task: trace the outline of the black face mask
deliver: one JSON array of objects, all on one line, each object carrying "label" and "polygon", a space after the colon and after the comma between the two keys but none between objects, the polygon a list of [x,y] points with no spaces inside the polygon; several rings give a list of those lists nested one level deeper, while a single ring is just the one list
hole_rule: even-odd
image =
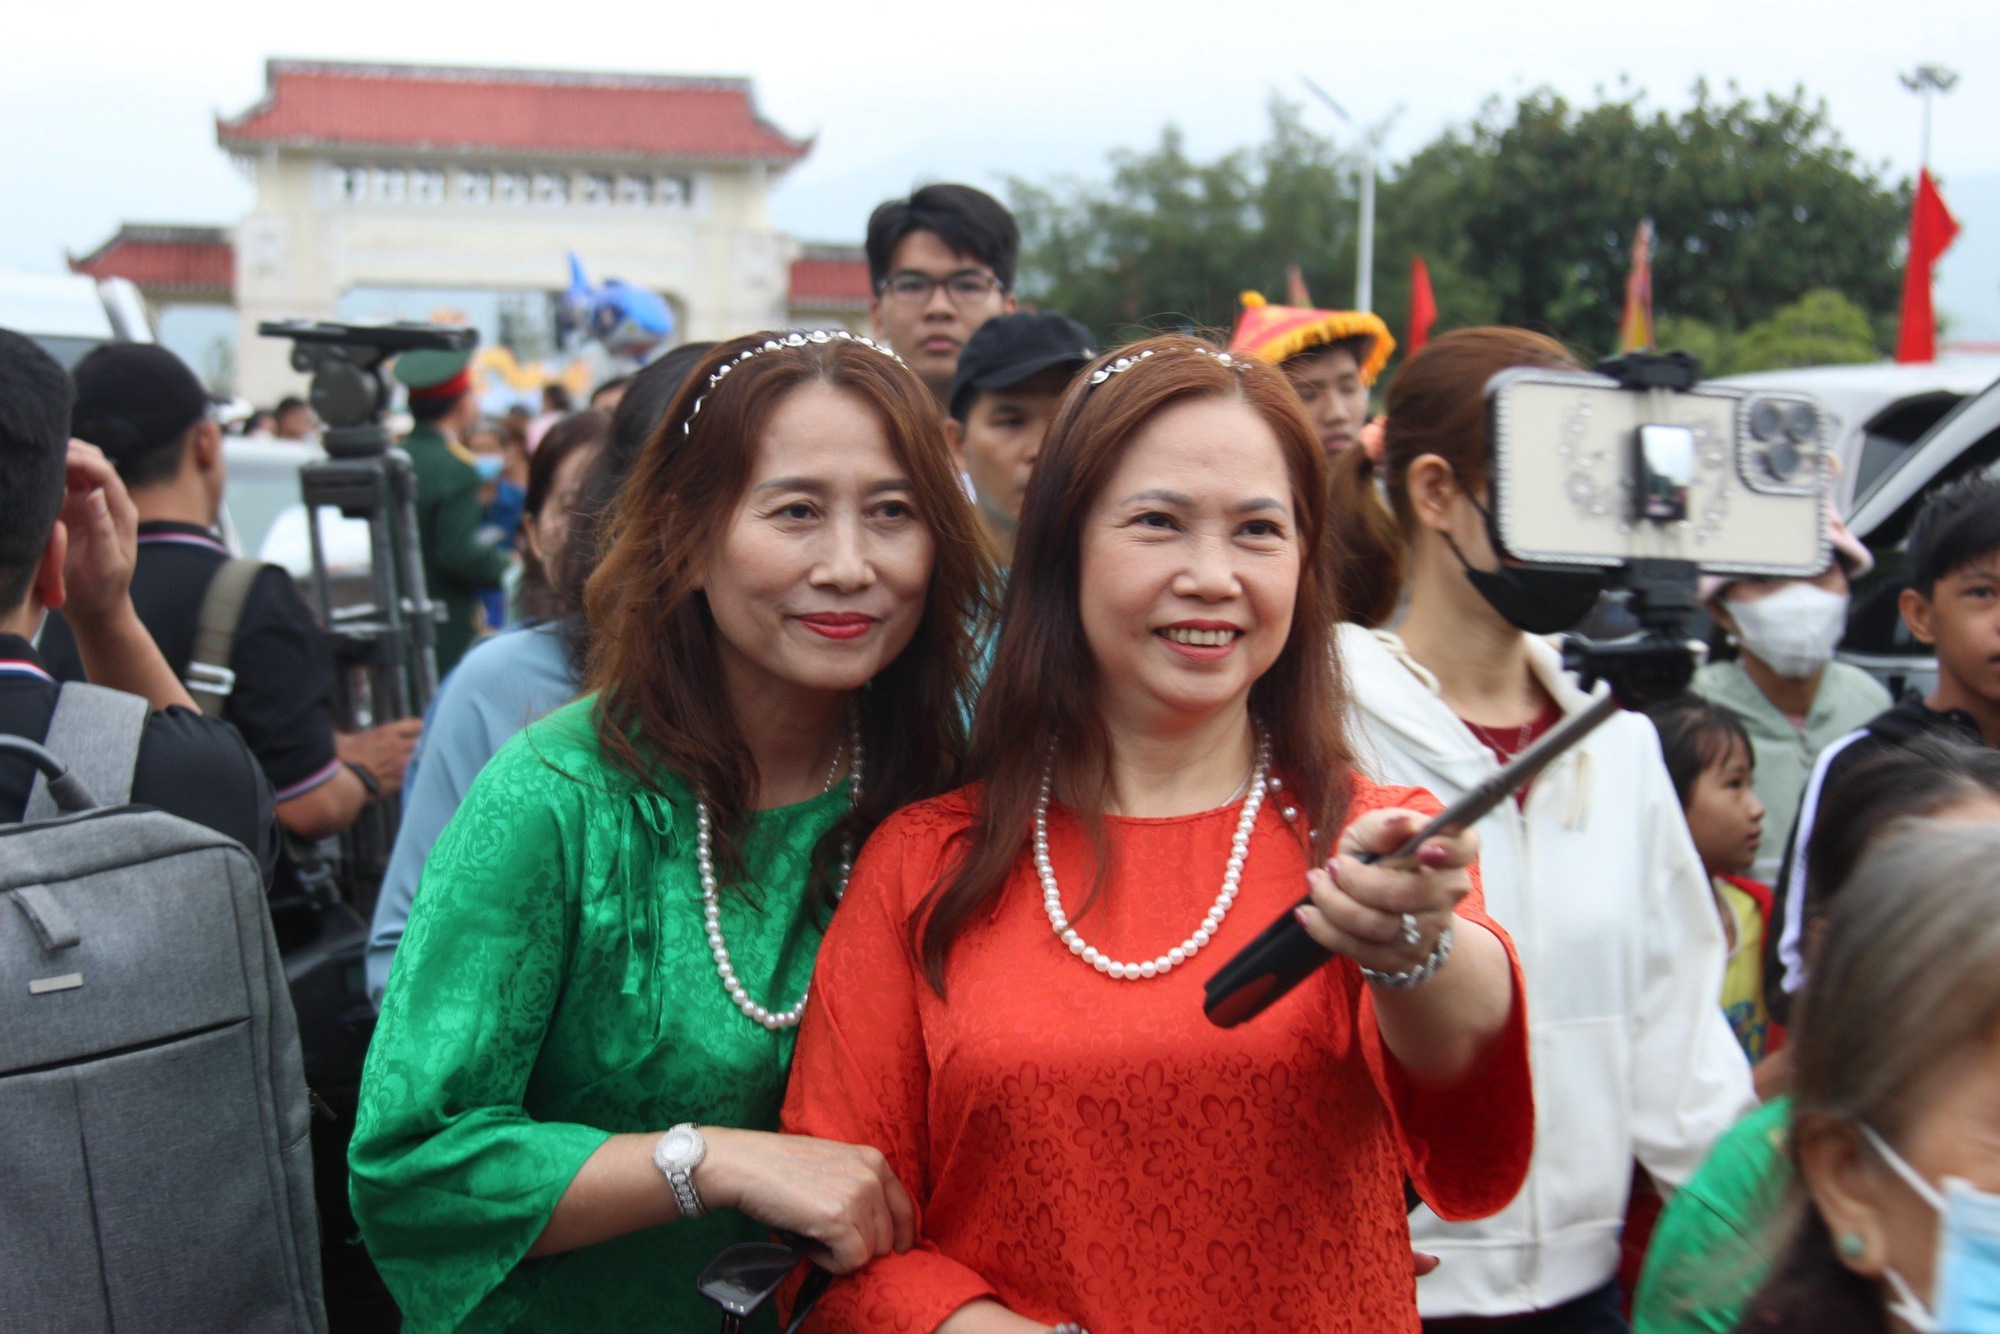
[{"label": "black face mask", "polygon": [[[1605,577],[1601,570],[1548,567],[1510,567],[1503,563],[1493,572],[1474,569],[1447,533],[1443,536],[1459,561],[1470,583],[1502,618],[1527,634],[1546,635],[1568,630],[1587,617],[1603,590]],[[1491,545],[1497,553],[1500,547],[1491,512],[1472,501],[1483,517]]]}]

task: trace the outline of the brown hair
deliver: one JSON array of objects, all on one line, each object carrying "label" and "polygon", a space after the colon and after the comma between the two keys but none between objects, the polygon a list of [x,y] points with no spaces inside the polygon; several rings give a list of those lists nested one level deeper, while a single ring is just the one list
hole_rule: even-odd
[{"label": "brown hair", "polygon": [[[756,783],[753,759],[724,695],[715,626],[698,583],[748,484],[757,442],[777,403],[803,384],[821,384],[853,395],[879,416],[914,490],[914,508],[932,536],[934,553],[924,612],[910,645],[859,694],[867,779],[856,812],[824,839],[814,859],[822,885],[842,839],[860,842],[888,813],[954,783],[961,765],[973,646],[991,577],[971,511],[950,463],[934,398],[912,372],[886,353],[840,337],[791,347],[782,332],[756,334],[719,344],[690,374],[630,470],[606,535],[604,559],[586,586],[586,610],[593,630],[587,680],[599,694],[592,721],[603,750],[613,766],[654,791],[661,766],[700,789],[714,814],[716,865],[741,873],[737,843]],[[708,379],[726,362],[734,368],[711,389]],[[766,349],[738,363],[739,352]]]},{"label": "brown hair", "polygon": [[[1931,1076],[1986,1038],[2000,1018],[2000,826],[1907,819],[1884,833],[1834,900],[1793,1035],[1797,1074],[1792,1111],[1794,1159],[1805,1137],[1868,1126],[1895,1145],[1904,1140],[1931,1089]],[[1841,1264],[1824,1219],[1805,1195],[1803,1169],[1797,1187],[1803,1212],[1790,1246],[1746,1311],[1743,1326],[1834,1331],[1877,1331],[1889,1328],[1878,1284]]]},{"label": "brown hair", "polygon": [[[1309,814],[1316,856],[1322,856],[1341,826],[1349,795],[1350,754],[1341,726],[1345,698],[1330,642],[1339,607],[1324,552],[1327,536],[1324,452],[1280,371],[1249,359],[1225,365],[1209,344],[1182,335],[1148,339],[1107,355],[1078,375],[1057,410],[1026,490],[991,671],[980,698],[973,736],[974,772],[984,783],[979,815],[958,870],[928,893],[911,925],[911,942],[934,989],[943,995],[945,961],[955,941],[976,917],[990,910],[1027,840],[1044,764],[1053,757],[1082,814],[1097,855],[1099,888],[1107,871],[1107,846],[1094,812],[1108,793],[1110,746],[1099,702],[1099,683],[1081,621],[1081,532],[1090,510],[1133,439],[1159,412],[1180,402],[1233,397],[1255,410],[1275,432],[1291,476],[1302,559],[1291,635],[1270,669],[1252,688],[1249,706],[1270,737],[1274,769],[1284,773],[1291,802]],[[1093,386],[1089,375],[1117,358],[1136,359],[1147,352],[1146,362]]]},{"label": "brown hair", "polygon": [[[600,448],[609,437],[611,417],[601,411],[587,410],[567,416],[550,427],[531,458],[523,505],[524,518],[538,520],[554,489],[556,476],[564,461],[578,450],[590,451]],[[580,610],[581,577],[567,576],[552,582],[545,562],[525,541],[518,544],[522,567],[516,598],[524,619],[533,622],[560,621]]]},{"label": "brown hair", "polygon": [[[1332,466],[1334,557],[1351,619],[1368,626],[1383,625],[1396,611],[1404,580],[1407,537],[1416,524],[1407,489],[1408,468],[1418,457],[1434,453],[1449,463],[1461,486],[1477,494],[1487,482],[1489,452],[1484,387],[1494,374],[1512,367],[1576,368],[1579,362],[1559,343],[1544,335],[1513,327],[1486,327],[1452,331],[1427,344],[1401,367],[1390,386],[1386,403],[1387,420],[1380,464],[1359,446],[1342,450]],[[1378,470],[1387,493],[1387,506],[1376,486]]]}]

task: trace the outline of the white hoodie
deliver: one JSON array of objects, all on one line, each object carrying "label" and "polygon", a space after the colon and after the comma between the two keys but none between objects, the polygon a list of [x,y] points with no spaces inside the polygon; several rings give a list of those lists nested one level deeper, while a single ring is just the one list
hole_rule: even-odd
[{"label": "white hoodie", "polygon": [[[1547,1309],[1594,1290],[1615,1276],[1634,1159],[1669,1191],[1690,1176],[1717,1137],[1755,1104],[1748,1067],[1719,1006],[1726,948],[1712,894],[1648,721],[1620,713],[1539,775],[1522,808],[1510,799],[1479,823],[1481,873],[1487,909],[1514,939],[1525,979],[1536,1112],[1536,1145],[1527,1182],[1500,1214],[1470,1224],[1447,1224],[1421,1206],[1411,1217],[1412,1245],[1443,1260],[1417,1287],[1423,1317],[1498,1316]],[[1376,781],[1425,786],[1446,804],[1498,769],[1494,756],[1440,699],[1434,677],[1412,659],[1395,635],[1342,624],[1336,639],[1355,716],[1351,721],[1360,767]],[[1566,715],[1589,703],[1547,641],[1529,638],[1532,669]]]}]

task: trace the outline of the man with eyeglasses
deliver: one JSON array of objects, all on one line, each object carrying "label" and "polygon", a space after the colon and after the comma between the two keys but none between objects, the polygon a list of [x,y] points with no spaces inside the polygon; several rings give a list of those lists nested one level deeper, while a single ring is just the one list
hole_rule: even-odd
[{"label": "man with eyeglasses", "polygon": [[889,345],[928,385],[944,409],[965,341],[987,320],[1016,310],[1012,291],[1019,251],[1019,229],[1010,212],[989,194],[965,185],[931,184],[916,191],[907,199],[887,201],[872,213],[865,240],[874,296],[869,309],[876,337]]}]

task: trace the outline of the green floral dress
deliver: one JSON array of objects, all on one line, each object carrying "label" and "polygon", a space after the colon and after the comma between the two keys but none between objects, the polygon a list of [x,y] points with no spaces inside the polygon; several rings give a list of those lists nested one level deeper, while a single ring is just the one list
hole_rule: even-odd
[{"label": "green floral dress", "polygon": [[[675,779],[661,795],[644,790],[606,763],[591,730],[587,697],[517,734],[489,763],[433,849],[397,956],[366,1067],[358,1127],[350,1151],[351,1199],[365,1242],[406,1316],[406,1330],[707,1330],[720,1315],[694,1291],[695,1275],[723,1247],[769,1233],[733,1210],[646,1230],[558,1256],[524,1259],[580,1165],[613,1133],[663,1131],[682,1121],[775,1131],[796,1032],[770,1033],[738,1012],[717,978],[704,934],[691,793]],[[808,981],[824,922],[804,904],[811,848],[846,812],[845,787],[797,806],[755,814],[743,850],[754,897],[725,892],[721,919],[737,972],[752,995],[775,1009],[792,1004]]]}]

